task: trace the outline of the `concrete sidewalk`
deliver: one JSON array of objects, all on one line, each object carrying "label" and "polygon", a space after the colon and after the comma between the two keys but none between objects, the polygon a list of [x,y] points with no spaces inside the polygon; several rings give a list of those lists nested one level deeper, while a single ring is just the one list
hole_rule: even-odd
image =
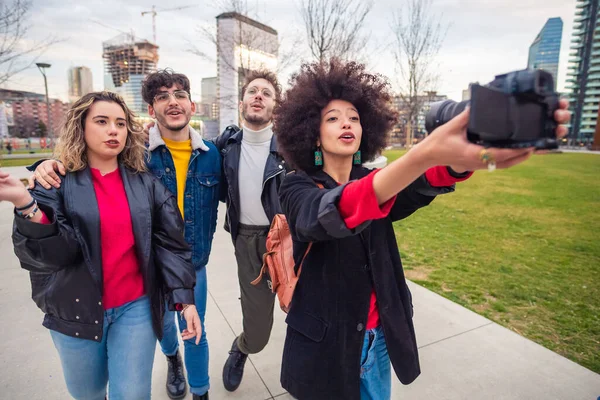
[{"label": "concrete sidewalk", "polygon": [[[16,167],[7,167],[1,168],[0,166],[0,170],[1,170],[10,174],[18,178],[19,179],[27,179],[32,174],[31,172],[27,170],[25,166],[20,166]],[[2,234],[1,232],[0,235]]]},{"label": "concrete sidewalk", "polygon": [[[393,377],[393,399],[411,400],[434,399],[528,399],[596,400],[600,394],[600,376],[500,326],[417,285],[410,284],[414,299],[416,331],[420,348],[422,375],[411,385],[403,386]],[[0,399],[34,399],[61,400],[69,398],[63,379],[57,354],[46,329],[41,326],[42,315],[30,298],[30,286],[27,273],[20,268],[13,252],[11,239],[12,209],[7,203],[0,203],[0,310],[5,323],[0,326]],[[219,215],[220,219],[208,268],[209,290],[206,326],[210,350],[211,399],[278,400],[291,399],[280,386],[279,375],[285,330],[284,314],[277,309],[271,341],[262,353],[250,357],[242,384],[235,393],[224,391],[221,378],[222,368],[233,339],[241,329],[241,316],[235,261],[230,237],[222,228],[224,210],[222,206]],[[166,368],[165,358],[157,347],[153,380],[153,399],[168,399],[164,387]]]}]

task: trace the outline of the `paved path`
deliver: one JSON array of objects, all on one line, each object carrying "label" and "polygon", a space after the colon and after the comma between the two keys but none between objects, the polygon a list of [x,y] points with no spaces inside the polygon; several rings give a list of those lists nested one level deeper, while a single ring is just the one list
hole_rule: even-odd
[{"label": "paved path", "polygon": [[31,174],[32,173],[28,171],[25,166],[19,166],[17,167],[10,167],[0,168],[2,171],[7,172],[12,175],[20,179],[24,179],[28,178]]},{"label": "paved path", "polygon": [[44,158],[50,158],[53,154],[50,152],[43,153],[37,152],[33,153],[29,153],[7,154],[2,154],[0,155],[0,159],[23,159]]},{"label": "paved path", "polygon": [[[421,287],[411,283],[415,307],[415,320],[423,374],[412,384],[404,387],[393,377],[393,399],[410,400],[445,399],[450,400],[525,399],[596,400],[600,393],[600,376],[488,320]],[[46,329],[41,326],[42,315],[30,299],[30,286],[27,273],[19,268],[11,243],[12,209],[7,203],[0,203],[0,307],[3,323],[0,327],[0,399],[20,400],[63,400],[69,398],[64,383],[58,358]],[[222,367],[233,339],[241,329],[241,315],[235,262],[231,240],[221,227],[225,208],[221,207],[219,224],[208,269],[209,291],[206,322],[210,353],[211,399],[278,400],[292,399],[279,385],[280,364],[285,332],[284,313],[277,311],[271,341],[262,353],[250,357],[242,384],[235,393],[224,391],[221,378]],[[153,399],[168,400],[164,387],[166,364],[164,357],[157,348],[153,381]]]}]

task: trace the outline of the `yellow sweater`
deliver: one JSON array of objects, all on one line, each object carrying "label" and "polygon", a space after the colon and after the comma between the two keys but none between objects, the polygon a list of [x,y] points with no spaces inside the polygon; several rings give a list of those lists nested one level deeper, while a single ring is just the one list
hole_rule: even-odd
[{"label": "yellow sweater", "polygon": [[173,141],[162,137],[165,143],[170,152],[174,162],[176,172],[177,192],[177,201],[182,217],[184,217],[184,196],[187,173],[192,151],[191,143],[191,139],[184,141]]}]

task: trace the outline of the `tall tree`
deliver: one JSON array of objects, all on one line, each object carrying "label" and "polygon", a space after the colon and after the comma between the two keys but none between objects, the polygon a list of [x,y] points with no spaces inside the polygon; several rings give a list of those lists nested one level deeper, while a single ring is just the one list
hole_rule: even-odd
[{"label": "tall tree", "polygon": [[407,121],[406,138],[407,147],[411,146],[414,132],[416,128],[418,115],[427,99],[425,93],[434,91],[439,79],[439,70],[434,64],[447,31],[447,25],[443,24],[442,18],[433,12],[431,0],[405,0],[402,4],[393,14],[391,26],[393,34],[393,54],[397,73],[399,77],[398,87],[402,105],[404,109],[400,111]]},{"label": "tall tree", "polygon": [[41,41],[26,42],[27,34],[30,27],[29,22],[32,0],[16,0],[10,1],[0,0],[0,85],[4,83],[17,74],[33,66],[39,56],[52,45],[58,41],[55,37],[51,36]]},{"label": "tall tree", "polygon": [[368,36],[363,33],[364,23],[373,5],[373,0],[301,0],[300,6],[308,41],[308,45],[314,58],[320,62],[332,57],[338,57],[344,59],[355,59],[360,57],[368,41]]}]

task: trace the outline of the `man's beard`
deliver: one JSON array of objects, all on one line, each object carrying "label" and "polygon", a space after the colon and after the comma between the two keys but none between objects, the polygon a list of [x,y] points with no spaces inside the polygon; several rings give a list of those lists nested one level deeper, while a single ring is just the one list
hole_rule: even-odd
[{"label": "man's beard", "polygon": [[157,113],[156,117],[160,125],[166,128],[171,131],[179,131],[186,127],[188,125],[191,118],[187,117],[189,116],[185,114],[186,120],[184,123],[177,125],[171,125],[167,123],[166,118],[167,117],[159,116]]},{"label": "man's beard", "polygon": [[253,115],[249,114],[247,111],[250,107],[250,105],[249,105],[243,109],[242,114],[243,119],[247,122],[254,124],[263,124],[267,123],[271,120],[272,116],[272,112],[268,109],[265,116]]}]

